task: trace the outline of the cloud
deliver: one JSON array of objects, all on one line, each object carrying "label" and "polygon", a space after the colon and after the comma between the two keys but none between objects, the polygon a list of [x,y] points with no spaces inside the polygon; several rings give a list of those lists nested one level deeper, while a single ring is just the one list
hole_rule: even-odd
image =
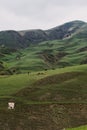
[{"label": "cloud", "polygon": [[46,5],[45,1],[41,0],[14,0],[16,1],[8,0],[0,0],[2,1],[0,6],[2,6],[6,9],[10,11],[11,11],[17,15],[24,15],[27,16],[25,15],[36,13],[34,12],[39,13],[40,11],[44,11],[42,10],[44,6],[45,5]]},{"label": "cloud", "polygon": [[70,6],[82,6],[87,5],[87,0],[53,0],[50,2],[56,5],[63,6],[67,6],[65,7]]},{"label": "cloud", "polygon": [[42,28],[44,29],[53,27],[58,25],[59,24],[63,24],[64,22],[71,21],[76,19],[80,19],[84,21],[84,20],[87,21],[86,15],[87,9],[87,0],[0,0],[0,30],[7,29],[15,29],[22,30],[20,29],[38,28]]}]

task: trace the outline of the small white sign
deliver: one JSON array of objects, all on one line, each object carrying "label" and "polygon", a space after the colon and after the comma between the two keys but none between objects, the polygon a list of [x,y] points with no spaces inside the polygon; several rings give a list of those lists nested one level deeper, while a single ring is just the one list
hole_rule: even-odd
[{"label": "small white sign", "polygon": [[8,105],[8,109],[14,109],[15,105],[15,103],[13,102],[9,102]]}]

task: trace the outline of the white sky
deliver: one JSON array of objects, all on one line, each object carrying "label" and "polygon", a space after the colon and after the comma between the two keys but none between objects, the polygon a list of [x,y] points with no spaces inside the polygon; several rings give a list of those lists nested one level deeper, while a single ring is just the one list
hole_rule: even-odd
[{"label": "white sky", "polygon": [[18,30],[35,29],[47,29],[52,28],[59,25],[63,24],[63,23],[75,20],[81,20],[87,22],[87,0],[0,0],[0,31],[3,30]]}]

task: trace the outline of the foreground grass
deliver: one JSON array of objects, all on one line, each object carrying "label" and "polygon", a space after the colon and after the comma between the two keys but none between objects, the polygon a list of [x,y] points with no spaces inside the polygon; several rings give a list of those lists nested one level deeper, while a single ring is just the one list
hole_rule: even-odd
[{"label": "foreground grass", "polygon": [[80,126],[82,127],[73,128],[65,129],[68,130],[87,130],[87,126]]},{"label": "foreground grass", "polygon": [[0,96],[5,96],[10,95],[20,90],[21,89],[28,87],[28,86],[40,78],[42,77],[38,76],[35,74],[34,73],[29,75],[27,73],[25,74],[21,74],[9,76],[1,76],[0,79]]},{"label": "foreground grass", "polygon": [[[65,128],[69,128],[65,130],[86,130],[85,126],[75,129],[70,129],[69,127],[74,127],[82,125],[87,124],[87,101],[86,103],[87,95],[87,88],[86,84],[87,76],[87,65],[82,65],[80,66],[76,66],[59,69],[45,71],[33,72],[28,75],[28,73],[9,76],[1,76],[0,79],[0,129],[3,130],[7,129],[10,130],[30,130],[28,129],[35,130],[42,130],[40,129],[48,130],[48,129],[52,130],[56,130]],[[11,99],[15,101],[16,105],[14,110],[8,110],[7,105],[9,101]]]},{"label": "foreground grass", "polygon": [[[27,73],[23,74],[14,75],[10,76],[0,76],[0,96],[6,96],[11,95],[22,89],[27,87],[34,83],[36,81],[42,78],[53,75],[62,73],[75,71],[75,72],[79,71],[77,72],[86,72],[87,70],[87,65],[79,65],[81,66],[76,66],[63,68],[61,69],[49,70],[45,72],[46,71],[41,71],[33,73],[31,73],[28,75]],[[40,73],[42,74],[39,74]]]}]

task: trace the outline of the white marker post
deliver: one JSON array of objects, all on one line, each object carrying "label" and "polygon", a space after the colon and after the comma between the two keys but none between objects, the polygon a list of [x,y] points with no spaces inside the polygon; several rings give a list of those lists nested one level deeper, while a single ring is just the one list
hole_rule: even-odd
[{"label": "white marker post", "polygon": [[9,102],[8,105],[8,109],[14,109],[15,105],[15,103],[13,102]]}]

